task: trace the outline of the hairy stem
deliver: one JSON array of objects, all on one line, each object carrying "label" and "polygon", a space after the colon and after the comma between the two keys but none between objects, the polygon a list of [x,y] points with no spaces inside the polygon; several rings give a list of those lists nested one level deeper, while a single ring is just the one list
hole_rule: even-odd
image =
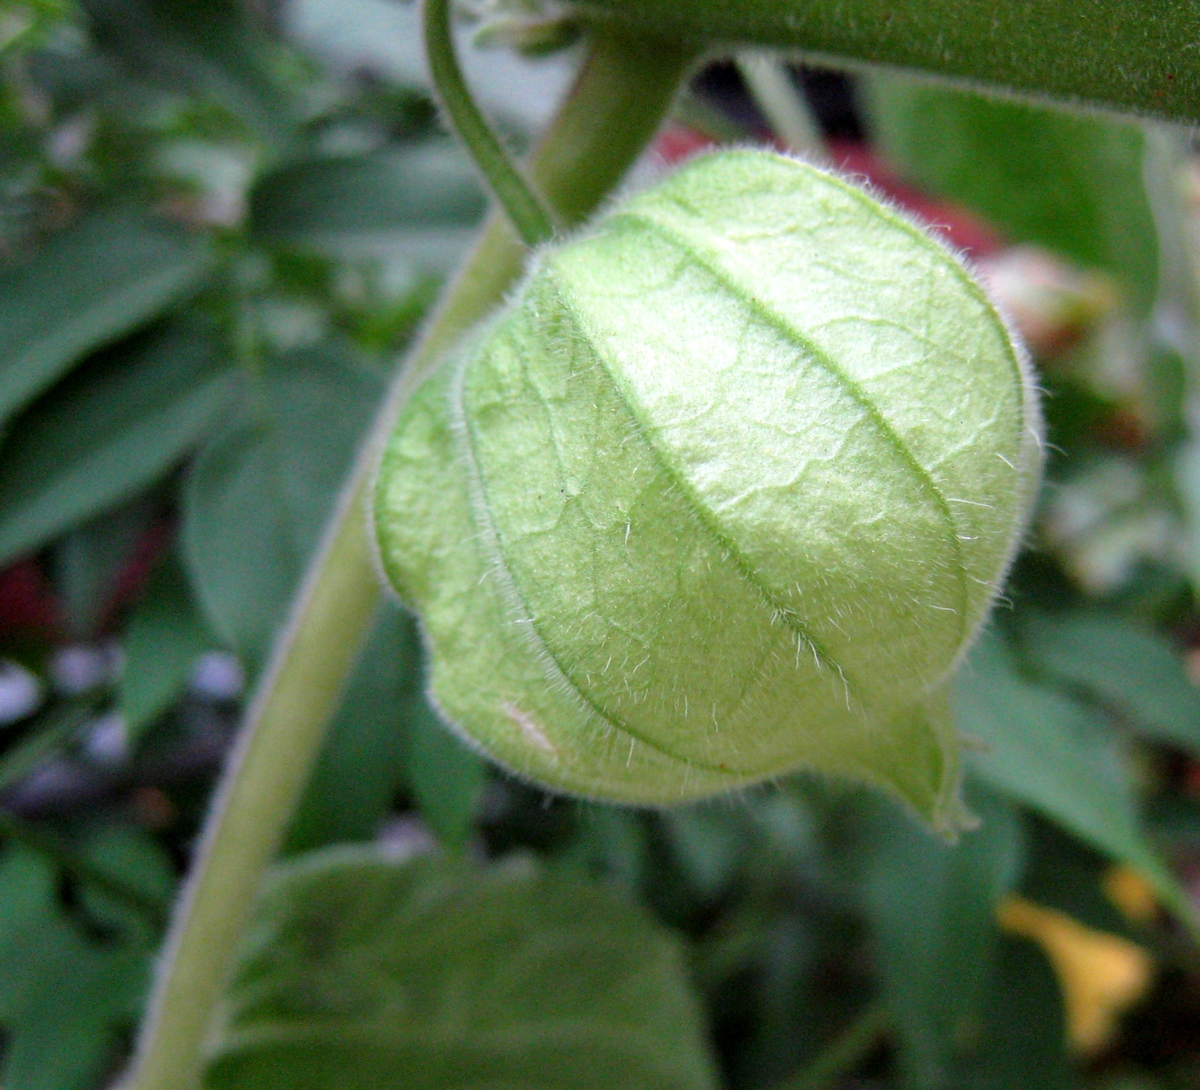
[{"label": "hairy stem", "polygon": [[435,90],[458,135],[466,146],[493,192],[526,245],[532,248],[550,240],[555,233],[551,214],[511,160],[483,117],[466,83],[456,58],[449,16],[449,0],[423,0],[422,15],[425,50]]},{"label": "hairy stem", "polygon": [[[207,818],[193,870],[175,914],[149,1009],[141,1030],[129,1090],[192,1090],[200,1085],[204,1044],[264,871],[277,849],[374,616],[381,594],[373,560],[367,506],[377,454],[406,395],[455,339],[492,309],[521,274],[525,250],[505,219],[494,214],[404,367],[363,450],[257,692]],[[657,129],[691,60],[691,53],[679,43],[597,32],[570,94],[528,166],[530,175],[565,226],[584,221],[617,182]]]}]

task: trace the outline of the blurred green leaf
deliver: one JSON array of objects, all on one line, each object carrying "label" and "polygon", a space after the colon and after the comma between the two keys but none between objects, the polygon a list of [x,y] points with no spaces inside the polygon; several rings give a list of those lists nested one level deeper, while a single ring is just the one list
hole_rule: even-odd
[{"label": "blurred green leaf", "polygon": [[89,212],[45,244],[30,261],[0,276],[0,424],[53,383],[84,356],[149,321],[192,288],[211,266],[213,255],[207,240],[149,219],[144,212],[129,207]]},{"label": "blurred green leaf", "polygon": [[463,151],[450,141],[438,140],[351,157],[314,159],[285,166],[262,180],[252,194],[250,219],[251,231],[264,242],[342,252],[365,240],[385,238],[412,255],[413,261],[441,266],[453,258],[470,237],[470,231],[485,211],[486,202],[475,172]]},{"label": "blurred green leaf", "polygon": [[1029,682],[1019,674],[1011,652],[1002,638],[994,633],[981,640],[960,675],[955,696],[960,730],[986,744],[987,752],[976,754],[971,763],[984,779],[1012,798],[1018,799],[1104,853],[1139,870],[1154,887],[1166,905],[1187,920],[1193,919],[1189,900],[1149,842],[1142,827],[1124,752],[1114,729],[1096,713],[1059,691]]},{"label": "blurred green leaf", "polygon": [[1030,815],[1027,823],[1028,863],[1020,887],[1021,895],[1041,907],[1054,909],[1095,930],[1121,936],[1137,942],[1141,937],[1105,892],[1102,881],[1113,866],[1107,857],[1063,832],[1056,826]]},{"label": "blurred green leaf", "polygon": [[983,1030],[974,1065],[964,1073],[961,1085],[967,1090],[1066,1090],[1079,1085],[1079,1078],[1070,1065],[1066,1049],[1066,1023],[1059,983],[1042,950],[1027,940],[1002,936],[984,1013]]},{"label": "blurred green leaf", "polygon": [[429,141],[358,156],[309,160],[285,168],[265,179],[252,195],[250,221],[253,234],[267,244],[323,253],[335,258],[439,275],[448,274],[470,242],[486,204],[474,171],[461,151],[445,140]]},{"label": "blurred green leaf", "polygon": [[981,828],[965,834],[957,845],[949,845],[900,815],[883,800],[872,800],[870,844],[866,856],[867,906],[887,1003],[900,1039],[904,1084],[923,1090],[959,1085],[958,1065],[964,1045],[978,1029],[993,963],[998,934],[994,913],[1002,897],[1015,888],[1023,856],[1020,824],[1010,804],[982,786],[974,783],[968,797],[970,808],[981,818]]},{"label": "blurred green leaf", "polygon": [[679,866],[695,893],[705,900],[714,899],[729,883],[742,863],[747,841],[744,829],[724,805],[717,803],[708,805],[701,804],[665,811],[661,816],[662,826]]},{"label": "blurred green leaf", "polygon": [[1121,284],[1134,308],[1145,316],[1154,304],[1158,267],[1157,235],[1143,180],[1144,137],[1137,124],[999,99],[877,72],[865,81],[873,130],[881,147],[913,181],[982,215],[1015,242],[1037,243],[1084,266],[1108,270]]},{"label": "blurred green leaf", "polygon": [[452,733],[431,708],[423,689],[423,653],[413,618],[395,602],[386,599],[329,732],[288,837],[287,851],[300,852],[339,842],[370,840],[376,835],[400,788],[406,785],[427,824],[443,844],[457,848],[466,843],[487,777],[485,761]]},{"label": "blurred green leaf", "polygon": [[215,634],[249,660],[262,660],[333,506],[382,391],[382,380],[343,343],[327,342],[269,362],[260,376],[248,381],[241,406],[228,423],[198,454],[185,488],[183,538],[185,561],[199,602]]},{"label": "blurred green leaf", "polygon": [[400,865],[369,849],[337,849],[313,855],[280,871],[266,890],[229,998],[207,1079],[209,1087],[248,1090],[386,1090],[502,1087],[533,1090],[713,1089],[717,1082],[702,1040],[697,1003],[686,985],[680,947],[642,911],[602,885],[538,872],[528,862],[479,871],[443,859],[421,858]]},{"label": "blurred green leaf", "polygon": [[[150,497],[143,492],[73,527],[53,543],[48,563],[53,590],[60,604],[66,628],[71,638],[81,642],[90,642],[96,639],[120,590],[120,574],[134,558],[136,549],[160,515]],[[0,465],[3,461],[3,452],[0,448]]]},{"label": "blurred green leaf", "polygon": [[219,103],[269,143],[282,144],[299,118],[295,102],[278,83],[271,70],[272,39],[260,19],[253,17],[251,4],[230,0],[80,0],[90,19],[92,33],[100,45],[119,59],[134,78],[157,82],[171,90],[204,96]]},{"label": "blurred green leaf", "polygon": [[124,662],[117,689],[119,709],[124,717],[129,745],[135,746],[143,733],[181,696],[191,676],[198,656],[212,648],[213,643],[193,603],[186,576],[176,552],[172,547],[166,554],[151,577],[145,593],[132,615],[126,628],[123,649]]},{"label": "blurred green leaf", "polygon": [[452,730],[436,713],[422,688],[411,695],[405,707],[404,754],[405,779],[423,817],[443,844],[460,848],[468,839],[488,776],[487,766],[483,758]]},{"label": "blurred green leaf", "polygon": [[568,847],[561,857],[592,875],[621,884],[630,890],[638,890],[649,868],[649,845],[646,827],[638,811],[622,806],[581,801],[577,806],[575,832]]},{"label": "blurred green leaf", "polygon": [[1032,667],[1050,679],[1077,689],[1103,702],[1126,719],[1135,730],[1200,757],[1200,690],[1190,683],[1185,673],[1181,653],[1167,638],[1115,615],[1090,612],[1051,614],[1026,611],[1020,635]]},{"label": "blurred green leaf", "polygon": [[61,21],[68,8],[68,0],[9,0],[7,25],[0,28],[0,56],[24,52],[39,45],[54,26]]},{"label": "blurred green leaf", "polygon": [[227,373],[218,343],[205,327],[179,323],[127,346],[121,346],[85,368],[19,418],[0,447],[0,564],[42,546],[70,527],[144,487],[169,470],[199,440],[228,396]]},{"label": "blurred green leaf", "polygon": [[9,789],[72,741],[95,713],[95,698],[90,696],[62,704],[56,705],[40,713],[29,726],[23,738],[6,750],[0,760],[0,792]]},{"label": "blurred green leaf", "polygon": [[1194,856],[1200,854],[1200,800],[1188,795],[1169,793],[1154,799],[1148,808],[1147,821],[1158,842],[1163,843],[1168,851],[1186,852]]},{"label": "blurred green leaf", "polygon": [[[67,915],[57,895],[58,877],[50,863],[23,847],[9,846],[0,857],[0,1024],[7,1038],[0,1069],[0,1080],[7,1090],[91,1090],[117,1057],[120,1044],[138,1017],[158,938],[138,912],[111,898],[86,890],[74,913]],[[150,837],[127,826],[108,828],[87,845],[88,855],[107,870],[158,899],[169,894],[173,880],[169,860]]]},{"label": "blurred green leaf", "polygon": [[404,778],[404,740],[410,705],[419,677],[419,645],[410,617],[396,604],[388,600],[381,606],[373,629],[330,728],[287,838],[287,852],[300,852],[338,842],[371,840],[376,835]]}]

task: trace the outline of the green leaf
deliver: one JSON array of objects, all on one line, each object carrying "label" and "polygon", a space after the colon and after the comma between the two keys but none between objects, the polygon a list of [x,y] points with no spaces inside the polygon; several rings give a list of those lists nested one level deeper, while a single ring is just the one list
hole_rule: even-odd
[{"label": "green leaf", "polygon": [[487,780],[487,767],[480,755],[439,717],[422,689],[411,696],[405,709],[404,752],[405,760],[405,779],[424,819],[443,843],[455,847],[462,847],[468,839]]},{"label": "green leaf", "polygon": [[375,510],[383,566],[404,599],[420,611],[431,650],[433,692],[440,707],[499,762],[560,789],[611,801],[671,805],[807,767],[890,787],[935,824],[950,830],[958,820],[958,751],[941,688],[987,613],[1018,537],[1038,475],[1038,414],[1030,379],[985,294],[944,248],[857,189],[812,167],[767,152],[734,151],[698,158],[661,184],[614,208],[586,235],[541,252],[519,294],[418,390],[402,411],[378,476]]},{"label": "green leaf", "polygon": [[1002,897],[1012,891],[1019,877],[1023,853],[1020,824],[1012,806],[977,783],[966,798],[983,823],[953,846],[935,838],[878,801],[871,808],[871,837],[867,853],[867,905],[886,1001],[901,1041],[901,1068],[907,1085],[926,1089],[956,1085],[963,1047],[980,1023],[998,937],[994,914]]},{"label": "green leaf", "polygon": [[1095,930],[1125,937],[1135,942],[1142,938],[1104,891],[1103,882],[1112,865],[1109,858],[1048,822],[1031,815],[1026,823],[1028,849],[1026,854],[1028,862],[1021,884],[1021,895],[1039,907],[1054,909]]},{"label": "green leaf", "polygon": [[263,179],[252,193],[250,223],[254,235],[268,243],[342,250],[383,235],[412,255],[439,258],[442,251],[456,254],[487,206],[476,175],[466,155],[455,145],[443,140],[351,157],[315,159],[288,165]]},{"label": "green leaf", "polygon": [[54,542],[49,557],[53,593],[60,603],[65,626],[72,639],[85,642],[94,641],[107,620],[119,587],[119,575],[133,559],[138,546],[161,516],[151,498],[144,491],[130,500],[111,507],[70,530]]},{"label": "green leaf", "polygon": [[[9,846],[0,857],[0,1025],[6,1037],[0,1080],[7,1090],[92,1090],[117,1058],[120,1045],[139,1014],[158,938],[137,912],[110,899],[88,893],[74,914],[68,916],[58,898],[58,877],[50,863],[23,847]],[[161,897],[171,891],[171,863],[150,837],[127,827],[108,829],[93,840],[87,852],[107,870]]]},{"label": "green leaf", "polygon": [[344,344],[330,342],[271,362],[258,379],[248,382],[241,405],[223,429],[199,452],[184,490],[183,553],[199,603],[216,636],[252,660],[262,659],[335,502],[382,391],[382,381]]},{"label": "green leaf", "polygon": [[86,697],[68,703],[52,705],[50,709],[41,712],[33,721],[20,741],[6,749],[0,761],[0,792],[7,791],[69,744],[94,716],[96,710],[94,697]]},{"label": "green leaf", "polygon": [[282,144],[298,120],[295,105],[283,92],[268,63],[275,44],[263,26],[252,17],[250,6],[237,0],[106,0],[82,0],[94,36],[101,46],[117,57],[134,78],[153,81],[175,92],[203,95],[221,104],[268,142]]},{"label": "green leaf", "polygon": [[182,694],[191,676],[198,656],[214,645],[195,608],[185,573],[173,547],[163,559],[149,581],[145,594],[130,618],[122,646],[124,662],[117,690],[120,711],[124,717],[130,745],[136,745],[140,737]]},{"label": "green leaf", "polygon": [[207,240],[151,220],[144,213],[131,207],[91,212],[46,243],[29,262],[7,272],[0,280],[0,424],[53,383],[84,356],[149,321],[194,286],[212,265],[212,252]]},{"label": "green leaf", "polygon": [[826,63],[865,62],[910,69],[996,88],[1190,120],[1200,119],[1200,59],[1190,44],[1200,39],[1200,10],[1186,1],[1148,4],[1143,0],[1094,0],[1087,4],[1045,0],[1033,4],[1004,0],[891,0],[884,7],[876,0],[674,0],[576,0],[577,9],[678,38],[690,38],[701,44],[752,42],[820,55]]},{"label": "green leaf", "polygon": [[985,1008],[982,1038],[972,1068],[963,1073],[961,1085],[968,1090],[1069,1090],[1080,1083],[1068,1060],[1066,1045],[1066,1022],[1060,986],[1052,968],[1041,949],[1027,940],[1003,936],[1000,941],[997,962]]},{"label": "green leaf", "polygon": [[717,1084],[701,1035],[698,1005],[686,986],[680,947],[640,910],[603,886],[540,872],[523,862],[482,872],[428,857],[399,865],[366,848],[320,852],[278,872],[265,892],[226,1006],[206,1084],[217,1090],[480,1090],[501,1086],[515,1090],[708,1090]]},{"label": "green leaf", "polygon": [[1074,688],[1106,704],[1139,732],[1200,757],[1200,691],[1186,677],[1181,653],[1168,638],[1112,614],[1078,612],[1055,614],[1026,612],[1020,635],[1032,667],[1048,679]]},{"label": "green leaf", "polygon": [[286,851],[296,853],[340,842],[373,840],[405,777],[404,738],[419,677],[419,643],[410,617],[392,602],[385,602],[380,608],[375,625],[329,730],[287,838]]},{"label": "green leaf", "polygon": [[1158,272],[1158,244],[1154,217],[1147,198],[1143,172],[1145,141],[1141,126],[1100,116],[1076,114],[983,96],[878,73],[864,82],[874,133],[883,150],[898,163],[907,176],[930,191],[963,203],[1002,230],[1011,242],[1037,243],[1087,267],[1107,270],[1117,279],[1136,311],[1146,316],[1154,305]]},{"label": "green leaf", "polygon": [[1140,871],[1171,909],[1190,921],[1193,913],[1187,897],[1147,839],[1141,825],[1125,755],[1115,731],[1098,714],[1059,691],[1026,681],[1017,671],[1012,655],[1001,638],[992,634],[981,641],[958,680],[956,705],[959,728],[983,742],[988,750],[971,761],[982,777],[1009,796],[1020,800],[1107,855]]},{"label": "green leaf", "polygon": [[412,616],[389,600],[382,603],[372,632],[329,731],[287,839],[288,852],[306,851],[333,843],[374,839],[399,790],[406,786],[425,821],[444,845],[461,848],[468,838],[487,776],[485,763],[444,725],[430,706],[423,690],[423,653]]},{"label": "green leaf", "polygon": [[702,899],[712,901],[726,888],[745,860],[746,839],[744,830],[732,819],[728,809],[717,804],[670,809],[661,816],[662,827],[677,863],[690,889]]},{"label": "green leaf", "polygon": [[616,883],[632,891],[640,889],[650,870],[650,845],[646,825],[639,811],[626,807],[593,803],[578,803],[572,837],[568,847],[559,858],[571,865],[578,866],[584,873]]},{"label": "green leaf", "polygon": [[197,443],[228,396],[227,372],[219,345],[206,327],[178,323],[98,358],[17,419],[0,448],[0,566],[20,554],[37,549],[71,527],[141,489],[167,472]]}]

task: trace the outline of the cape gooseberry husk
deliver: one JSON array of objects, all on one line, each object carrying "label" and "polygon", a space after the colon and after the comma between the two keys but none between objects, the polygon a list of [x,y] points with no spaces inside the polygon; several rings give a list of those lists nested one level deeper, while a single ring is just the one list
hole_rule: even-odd
[{"label": "cape gooseberry husk", "polygon": [[385,451],[375,500],[382,565],[404,600],[420,614],[431,653],[431,692],[446,718],[489,755],[519,774],[571,793],[630,803],[670,805],[806,768],[886,785],[948,833],[960,822],[958,747],[946,693],[951,674],[986,618],[1025,521],[1039,471],[1039,418],[1029,373],[993,305],[956,258],[910,223],[838,177],[770,152],[730,151],[695,159],[658,186],[615,207],[583,236],[539,252],[515,297],[414,392]]}]

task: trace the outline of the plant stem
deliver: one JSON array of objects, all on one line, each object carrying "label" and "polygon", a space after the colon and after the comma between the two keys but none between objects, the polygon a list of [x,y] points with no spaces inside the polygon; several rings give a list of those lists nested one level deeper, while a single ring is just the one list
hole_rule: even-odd
[{"label": "plant stem", "polygon": [[821,130],[808,105],[803,93],[794,81],[786,65],[776,54],[762,50],[747,50],[739,54],[736,60],[738,71],[772,131],[791,153],[822,161],[828,156]]},{"label": "plant stem", "polygon": [[550,213],[511,160],[483,117],[466,83],[456,58],[449,17],[449,0],[424,0],[422,14],[425,49],[435,90],[460,137],[526,245],[532,248],[551,240],[554,234],[554,224]]},{"label": "plant stem", "polygon": [[[193,869],[178,905],[138,1044],[129,1090],[191,1090],[199,1086],[205,1041],[265,868],[275,854],[381,597],[369,534],[368,501],[379,450],[404,399],[455,339],[492,309],[521,274],[525,251],[505,219],[494,214],[400,374],[368,439],[258,689],[206,821]],[[570,94],[531,161],[530,174],[565,225],[579,224],[597,207],[656,131],[692,58],[680,44],[598,31]]]},{"label": "plant stem", "polygon": [[850,1026],[831,1042],[813,1063],[776,1088],[776,1090],[826,1090],[840,1078],[848,1074],[866,1058],[888,1027],[889,1015],[883,1004],[875,1003],[866,1008]]}]

